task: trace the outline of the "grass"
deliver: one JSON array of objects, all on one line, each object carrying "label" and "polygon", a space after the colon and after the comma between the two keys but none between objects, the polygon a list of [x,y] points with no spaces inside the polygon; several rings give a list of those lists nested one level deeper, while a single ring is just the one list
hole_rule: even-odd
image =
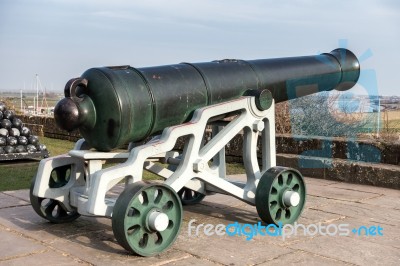
[{"label": "grass", "polygon": [[67,153],[74,147],[75,143],[75,142],[68,141],[56,139],[41,137],[40,140],[40,142],[46,145],[49,152],[50,152],[50,156],[54,156],[63,154]]},{"label": "grass", "polygon": [[2,162],[0,165],[0,191],[5,191],[30,188],[29,187],[37,171],[38,163],[21,164],[21,163],[6,165]]},{"label": "grass", "polygon": [[[9,161],[0,163],[0,191],[14,190],[21,189],[26,189],[30,187],[31,182],[33,178],[36,174],[39,162],[36,160],[21,160],[12,162]],[[54,156],[66,153],[74,147],[74,142],[43,137],[40,137],[40,142],[46,145],[50,153],[50,156]]]},{"label": "grass", "polygon": [[[22,189],[27,189],[30,187],[32,180],[36,175],[39,161],[25,160],[9,162],[0,162],[0,191],[6,191]],[[40,142],[46,145],[50,153],[50,156],[55,156],[67,153],[73,148],[75,143],[69,141],[40,137]],[[240,174],[244,174],[244,169],[241,164],[227,164],[227,175]],[[144,174],[143,178],[146,180],[150,180],[161,179],[158,176],[144,170]],[[113,166],[109,164],[104,167]]]},{"label": "grass", "polygon": [[245,170],[243,165],[238,163],[228,163],[227,165],[226,174],[229,175],[245,174]]},{"label": "grass", "polygon": [[388,125],[388,129],[389,129],[394,132],[400,132],[400,119],[396,119],[394,120],[390,120]]}]

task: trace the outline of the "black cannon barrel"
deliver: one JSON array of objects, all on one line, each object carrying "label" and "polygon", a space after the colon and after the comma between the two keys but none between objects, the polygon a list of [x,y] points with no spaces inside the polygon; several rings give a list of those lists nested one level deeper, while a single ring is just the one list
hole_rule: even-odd
[{"label": "black cannon barrel", "polygon": [[223,60],[204,63],[185,63],[155,67],[135,68],[128,66],[93,68],[84,72],[80,78],[70,79],[65,88],[65,98],[58,103],[55,109],[55,120],[60,127],[69,131],[77,129],[90,145],[100,151],[108,151],[127,143],[142,140],[161,131],[166,127],[179,124],[189,120],[196,109],[206,106],[230,100],[243,96],[249,91],[270,90],[276,103],[322,91],[336,90],[346,90],[352,87],[359,79],[360,67],[357,58],[351,51],[341,48],[319,55],[272,59],[250,60]]}]

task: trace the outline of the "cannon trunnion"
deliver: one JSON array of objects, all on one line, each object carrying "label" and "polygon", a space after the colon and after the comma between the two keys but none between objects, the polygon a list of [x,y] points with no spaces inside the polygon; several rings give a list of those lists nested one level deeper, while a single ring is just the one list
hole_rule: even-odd
[{"label": "cannon trunnion", "polygon": [[[322,91],[350,89],[357,81],[360,71],[359,62],[352,52],[345,49],[337,49],[329,53],[313,56],[255,60],[224,60],[207,63],[181,64],[136,69],[128,66],[96,68],[89,69],[80,78],[70,79],[65,88],[65,98],[58,103],[55,110],[55,116],[58,126],[67,130],[79,129],[83,137],[68,154],[42,160],[30,191],[32,208],[42,217],[54,223],[72,222],[81,215],[109,217],[112,221],[112,228],[116,239],[127,251],[143,256],[152,256],[162,252],[172,245],[180,232],[183,214],[182,205],[199,203],[206,195],[218,193],[229,195],[255,207],[260,219],[267,224],[284,224],[293,223],[300,217],[306,201],[306,185],[303,177],[298,170],[276,166],[275,135],[275,103]],[[225,147],[237,134],[243,135],[243,161],[247,179],[243,183],[226,176]],[[154,183],[147,183],[142,181],[144,170],[155,174],[165,181]],[[173,151],[176,141],[185,139],[184,151]],[[212,127],[212,137],[206,144],[203,139],[205,129]],[[130,143],[127,151],[110,152],[113,148]],[[257,158],[257,141],[261,138],[261,159]],[[113,188],[124,186],[123,191],[116,198]],[[104,168],[105,163],[113,163]]]}]

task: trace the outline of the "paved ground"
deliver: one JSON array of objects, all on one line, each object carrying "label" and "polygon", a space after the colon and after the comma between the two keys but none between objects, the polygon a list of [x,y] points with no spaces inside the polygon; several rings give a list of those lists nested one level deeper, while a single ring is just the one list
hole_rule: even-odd
[{"label": "paved ground", "polygon": [[[94,218],[82,217],[72,223],[63,225],[51,224],[36,215],[29,204],[28,190],[0,192],[0,265],[118,265],[122,264],[163,265],[279,265],[283,264],[312,265],[400,265],[400,191],[369,186],[357,185],[307,178],[308,197],[306,208],[298,222],[307,226],[319,223],[330,228],[330,232],[334,232],[334,226],[341,224],[349,224],[348,228],[380,226],[384,236],[359,236],[351,232],[346,236],[308,236],[300,235],[287,238],[257,235],[250,241],[245,241],[245,236],[207,236],[202,233],[198,236],[188,236],[188,221],[196,219],[194,226],[203,223],[228,225],[234,222],[255,224],[259,220],[255,207],[249,206],[231,197],[220,195],[209,196],[199,205],[184,208],[184,221],[180,234],[174,245],[167,251],[155,257],[147,258],[132,256],[119,246],[113,235],[110,220],[105,218]],[[377,230],[371,232],[377,234]]]}]

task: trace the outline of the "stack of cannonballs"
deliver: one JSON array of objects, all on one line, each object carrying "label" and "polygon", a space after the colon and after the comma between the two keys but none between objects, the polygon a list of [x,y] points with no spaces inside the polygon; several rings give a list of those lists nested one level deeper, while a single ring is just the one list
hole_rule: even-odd
[{"label": "stack of cannonballs", "polygon": [[32,134],[29,128],[25,127],[22,121],[16,117],[14,111],[7,109],[6,105],[2,102],[0,102],[0,156],[6,154],[31,153],[35,153],[43,151],[48,151],[45,145],[39,143],[38,137]]}]

